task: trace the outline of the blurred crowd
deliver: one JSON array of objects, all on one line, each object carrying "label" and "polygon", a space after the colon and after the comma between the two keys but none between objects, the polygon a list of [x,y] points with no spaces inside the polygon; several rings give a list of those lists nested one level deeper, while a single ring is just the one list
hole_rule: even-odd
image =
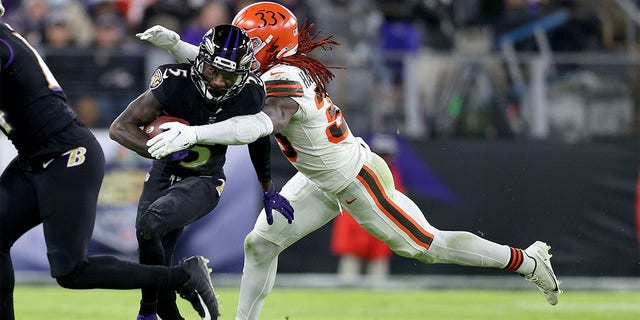
[{"label": "blurred crowd", "polygon": [[[569,21],[547,33],[551,49],[555,51],[615,50],[624,45],[624,33],[628,28],[616,0],[347,0],[276,0],[291,9],[302,22],[314,23],[323,35],[334,34],[341,45],[335,50],[319,54],[320,58],[332,65],[347,67],[349,72],[337,72],[333,87],[334,100],[351,114],[350,122],[352,126],[371,132],[397,130],[406,115],[402,112],[405,96],[405,56],[425,51],[456,52],[475,46],[489,52],[497,51],[495,39],[501,35],[559,10],[569,13]],[[123,108],[145,88],[149,73],[159,64],[172,62],[165,52],[153,51],[150,45],[136,39],[135,34],[157,24],[177,31],[185,41],[196,44],[207,29],[221,23],[229,23],[237,11],[246,5],[258,1],[236,0],[4,0],[7,13],[2,19],[20,32],[45,55],[56,76],[65,88],[73,107],[87,124],[94,127],[106,127]],[[535,37],[514,44],[517,51],[539,50]],[[506,109],[514,100],[507,97],[499,108]],[[630,0],[637,8],[640,0]],[[451,98],[448,104],[455,106],[456,100]],[[438,134],[432,130],[427,135]]]},{"label": "blurred crowd", "polygon": [[[3,2],[8,12],[2,19],[23,35],[33,45],[37,47],[64,88],[72,106],[82,120],[91,127],[107,127],[126,106],[132,100],[146,88],[149,70],[160,64],[149,59],[147,44],[135,39],[135,34],[153,25],[160,24],[181,33],[184,40],[197,44],[200,38],[209,27],[222,23],[229,23],[239,3],[219,1],[192,0],[188,1],[166,0],[11,0]],[[166,58],[162,63],[173,62]]]},{"label": "blurred crowd", "polygon": [[[602,47],[600,24],[602,12],[595,12],[599,7],[587,4],[613,2],[606,0],[449,0],[283,0],[278,2],[283,3],[299,17],[324,25],[329,33],[341,34],[359,40],[380,40],[382,49],[393,51],[416,50],[424,46],[436,49],[454,49],[456,31],[464,27],[490,25],[496,35],[560,9],[568,9],[571,13],[571,22],[555,34],[552,45],[560,50],[564,48],[571,50]],[[202,33],[212,26],[221,23],[228,23],[238,10],[246,5],[258,1],[238,0],[6,0],[7,16],[3,19],[23,34],[33,44],[42,44],[56,48],[72,46],[86,47],[92,45],[111,47],[125,43],[136,33],[157,24],[179,31],[187,42],[198,43]]]}]

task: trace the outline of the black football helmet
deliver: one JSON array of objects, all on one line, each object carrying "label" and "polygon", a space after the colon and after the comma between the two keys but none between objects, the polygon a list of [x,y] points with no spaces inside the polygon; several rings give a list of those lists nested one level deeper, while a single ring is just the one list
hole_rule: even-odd
[{"label": "black football helmet", "polygon": [[[227,24],[223,24],[210,29],[202,38],[199,48],[199,52],[192,64],[191,78],[199,92],[206,101],[213,103],[219,103],[238,94],[245,85],[254,56],[249,37],[243,29]],[[210,86],[210,80],[220,76],[224,85],[219,87]]]}]

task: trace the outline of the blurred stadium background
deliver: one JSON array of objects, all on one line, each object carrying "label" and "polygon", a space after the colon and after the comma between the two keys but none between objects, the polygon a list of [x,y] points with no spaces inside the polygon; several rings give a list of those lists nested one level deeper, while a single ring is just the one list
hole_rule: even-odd
[{"label": "blurred stadium background", "polygon": [[[343,108],[352,132],[368,138],[381,133],[392,134],[401,148],[396,160],[410,194],[434,225],[442,229],[467,230],[497,242],[525,247],[539,238],[552,245],[554,267],[566,288],[640,290],[640,180],[640,1],[634,0],[303,0],[279,1],[294,11],[300,19],[315,23],[322,35],[334,34],[341,45],[333,51],[320,52],[318,56],[329,65],[341,67],[329,89],[334,102]],[[156,66],[174,61],[166,52],[136,39],[134,35],[157,23],[178,31],[184,40],[195,43],[209,26],[229,22],[238,9],[253,1],[157,0],[4,0],[7,13],[0,21],[10,24],[38,48],[64,88],[75,111],[94,131],[102,142],[108,161],[91,253],[107,253],[136,260],[136,245],[133,227],[136,203],[148,162],[109,140],[105,130],[113,119],[143,90]],[[228,185],[219,208],[187,229],[175,259],[196,253],[211,257],[219,284],[237,285],[242,266],[242,240],[251,228],[261,205],[259,190],[244,147],[232,147],[227,162]],[[358,286],[449,287],[518,287],[528,285],[518,277],[501,271],[449,266],[425,265],[393,256],[391,268],[392,277],[384,283],[361,282]],[[280,285],[342,286],[335,275],[337,259],[329,250],[331,226],[327,225],[285,251],[280,257]],[[20,240],[12,252],[20,283],[48,282],[48,268],[41,230],[35,229]],[[280,187],[294,172],[273,144],[274,180]],[[0,139],[0,169],[7,165],[16,152],[3,135]]]}]

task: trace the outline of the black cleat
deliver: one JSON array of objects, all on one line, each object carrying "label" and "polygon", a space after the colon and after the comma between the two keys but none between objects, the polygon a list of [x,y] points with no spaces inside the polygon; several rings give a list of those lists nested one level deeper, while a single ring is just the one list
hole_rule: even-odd
[{"label": "black cleat", "polygon": [[194,256],[182,260],[179,265],[190,275],[189,279],[178,292],[182,298],[190,302],[192,306],[198,313],[203,320],[214,320],[219,318],[219,305],[213,287],[210,275],[211,271],[206,264],[210,261],[202,256]]}]

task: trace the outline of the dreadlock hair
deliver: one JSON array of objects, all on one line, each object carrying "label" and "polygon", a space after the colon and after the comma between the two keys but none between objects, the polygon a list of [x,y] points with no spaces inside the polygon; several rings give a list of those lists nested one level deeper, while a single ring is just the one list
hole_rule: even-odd
[{"label": "dreadlock hair", "polygon": [[333,40],[333,34],[318,40],[319,32],[312,34],[312,29],[315,27],[313,23],[307,25],[306,18],[303,23],[303,27],[298,39],[298,48],[295,54],[277,59],[273,54],[267,64],[269,67],[278,63],[285,63],[299,68],[306,72],[316,83],[316,93],[326,95],[326,85],[336,76],[328,69],[344,69],[343,67],[327,66],[317,59],[306,55],[319,47],[325,50],[333,50],[333,46],[340,45],[337,41]]}]

